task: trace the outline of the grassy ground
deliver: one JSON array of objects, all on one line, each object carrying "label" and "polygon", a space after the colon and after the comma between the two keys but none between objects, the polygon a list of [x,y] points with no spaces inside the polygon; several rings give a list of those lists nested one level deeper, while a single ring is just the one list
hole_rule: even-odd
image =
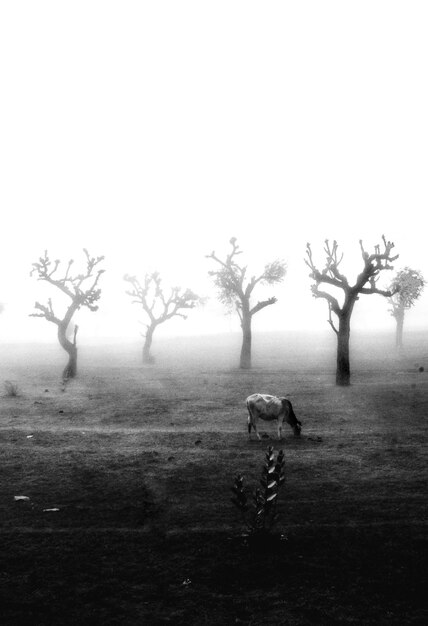
[{"label": "grassy ground", "polygon": [[[305,350],[298,342],[286,352],[267,338],[249,372],[238,371],[224,355],[209,358],[200,346],[172,360],[167,346],[161,346],[159,364],[151,368],[140,367],[135,353],[123,352],[82,354],[79,377],[62,391],[58,377],[63,359],[61,352],[18,353],[5,355],[0,380],[13,379],[21,389],[17,397],[2,396],[0,432],[1,458],[0,505],[3,554],[0,566],[0,610],[2,624],[254,624],[425,624],[426,484],[428,373],[417,371],[425,356],[420,342],[401,359],[393,358],[382,346],[357,349],[351,388],[336,388],[330,348]],[[242,471],[249,486],[256,485],[268,444],[285,450],[287,480],[280,497],[278,532],[284,536],[273,544],[248,546],[239,514],[230,501],[234,473]],[[255,391],[288,395],[304,428],[299,440],[286,431],[284,440],[247,441],[245,397]],[[276,428],[263,424],[260,429],[273,437]]]}]

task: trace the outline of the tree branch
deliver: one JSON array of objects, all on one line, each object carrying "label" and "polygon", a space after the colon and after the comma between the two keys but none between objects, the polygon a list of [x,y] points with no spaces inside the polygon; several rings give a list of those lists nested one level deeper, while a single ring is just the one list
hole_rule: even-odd
[{"label": "tree branch", "polygon": [[367,295],[376,294],[381,295],[385,297],[391,297],[393,294],[393,292],[389,290],[383,290],[373,287],[369,288],[363,287],[359,290],[359,293]]},{"label": "tree branch", "polygon": [[209,255],[206,255],[206,258],[211,258],[219,264],[224,270],[210,271],[209,275],[213,276],[224,284],[224,289],[232,291],[241,298],[244,298],[243,281],[244,283],[247,268],[246,266],[240,267],[233,258],[242,253],[236,243],[236,238],[233,236],[230,240],[232,247],[232,251],[226,256],[226,261],[222,261],[219,257],[217,257],[214,251]]},{"label": "tree branch", "polygon": [[330,301],[328,302],[329,312],[329,319],[327,320],[333,330],[336,334],[337,335],[340,333],[334,324],[332,317],[332,305]]},{"label": "tree branch", "polygon": [[61,323],[60,319],[54,315],[52,308],[51,300],[48,301],[48,306],[42,304],[38,302],[34,303],[34,308],[42,312],[39,313],[32,313],[28,316],[37,317],[43,317],[49,321],[54,323],[59,326]]},{"label": "tree branch", "polygon": [[275,304],[277,302],[277,298],[276,297],[272,297],[267,300],[263,301],[259,301],[251,310],[250,308],[250,315],[252,316],[259,311],[268,306],[271,305]]},{"label": "tree branch", "polygon": [[324,249],[326,253],[326,264],[322,272],[314,264],[312,252],[310,244],[307,242],[306,251],[307,259],[304,259],[305,263],[311,270],[311,277],[315,280],[317,285],[323,283],[329,284],[333,286],[337,287],[346,291],[350,287],[347,279],[343,274],[339,272],[338,267],[343,258],[343,253],[340,259],[337,258],[338,245],[335,239],[332,245],[330,244],[328,239],[326,239]]},{"label": "tree branch", "polygon": [[328,303],[330,308],[335,314],[340,315],[341,309],[337,299],[329,293],[324,291],[320,291],[317,285],[313,285],[311,288],[312,293],[315,298],[321,298],[326,299]]}]

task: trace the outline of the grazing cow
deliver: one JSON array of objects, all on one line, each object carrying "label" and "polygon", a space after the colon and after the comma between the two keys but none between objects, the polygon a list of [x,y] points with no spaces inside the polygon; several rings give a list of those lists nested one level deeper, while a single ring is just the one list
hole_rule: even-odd
[{"label": "grazing cow", "polygon": [[284,422],[287,422],[293,430],[295,436],[299,436],[301,429],[301,423],[296,417],[290,401],[283,397],[278,397],[265,394],[256,393],[247,397],[246,404],[248,411],[248,430],[249,436],[253,427],[259,440],[261,438],[257,429],[257,418],[269,421],[277,420],[278,428],[278,438],[282,439],[282,426]]}]

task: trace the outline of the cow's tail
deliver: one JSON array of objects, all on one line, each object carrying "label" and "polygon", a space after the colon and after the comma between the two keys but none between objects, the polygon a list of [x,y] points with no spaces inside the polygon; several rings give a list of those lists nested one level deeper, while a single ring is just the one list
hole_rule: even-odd
[{"label": "cow's tail", "polygon": [[297,425],[301,427],[302,423],[300,420],[298,420],[294,412],[291,402],[290,403],[290,414],[291,418]]}]

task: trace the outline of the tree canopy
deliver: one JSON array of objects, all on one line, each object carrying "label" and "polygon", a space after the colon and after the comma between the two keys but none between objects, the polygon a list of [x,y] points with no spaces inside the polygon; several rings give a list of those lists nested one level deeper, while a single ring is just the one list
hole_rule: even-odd
[{"label": "tree canopy", "polygon": [[408,309],[412,307],[420,296],[426,283],[420,271],[406,267],[397,272],[390,285],[390,291],[396,293],[388,300],[392,306],[392,314],[393,316],[397,309]]},{"label": "tree canopy", "polygon": [[[239,313],[242,309],[242,302],[250,298],[256,285],[272,285],[282,281],[286,274],[286,264],[280,260],[275,260],[265,265],[262,273],[258,276],[254,275],[247,279],[248,265],[240,265],[235,258],[242,253],[237,243],[237,239],[234,237],[229,240],[232,247],[230,252],[223,261],[213,252],[206,257],[213,259],[219,266],[217,269],[208,271],[218,292],[218,298],[222,303],[231,308],[235,306]],[[249,312],[253,314],[278,300],[273,297],[263,302],[258,302]]]}]

